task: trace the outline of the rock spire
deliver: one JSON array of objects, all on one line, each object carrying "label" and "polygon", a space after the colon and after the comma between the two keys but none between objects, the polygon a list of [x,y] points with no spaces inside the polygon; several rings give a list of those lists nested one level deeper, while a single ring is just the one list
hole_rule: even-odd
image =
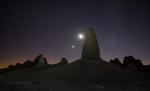
[{"label": "rock spire", "polygon": [[83,44],[82,55],[82,59],[100,59],[101,57],[100,56],[100,52],[98,43],[97,38],[95,32],[92,28],[89,28],[86,32],[84,46]]}]

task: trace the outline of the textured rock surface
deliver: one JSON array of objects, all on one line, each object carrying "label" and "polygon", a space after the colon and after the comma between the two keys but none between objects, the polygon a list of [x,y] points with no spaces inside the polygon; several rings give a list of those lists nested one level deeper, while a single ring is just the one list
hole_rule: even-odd
[{"label": "textured rock surface", "polygon": [[40,55],[36,57],[34,61],[37,67],[38,66],[42,66],[47,64],[47,61],[45,57],[42,56],[44,55]]},{"label": "textured rock surface", "polygon": [[94,58],[95,59],[100,58],[100,52],[98,43],[96,35],[93,29],[89,28],[87,32],[86,30],[86,36],[85,41],[83,46],[82,55],[82,59],[93,59]]}]

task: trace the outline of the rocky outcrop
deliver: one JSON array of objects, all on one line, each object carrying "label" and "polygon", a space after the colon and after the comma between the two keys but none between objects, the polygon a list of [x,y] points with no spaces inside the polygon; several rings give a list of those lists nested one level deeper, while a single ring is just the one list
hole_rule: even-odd
[{"label": "rocky outcrop", "polygon": [[132,56],[125,56],[123,62],[123,64],[120,62],[118,58],[114,59],[115,60],[110,60],[110,64],[113,64],[118,65],[124,68],[131,69],[129,70],[134,70],[142,72],[150,72],[150,66],[148,65],[143,65],[142,61],[138,59],[136,59]]},{"label": "rocky outcrop", "polygon": [[57,64],[64,65],[68,64],[68,60],[66,58],[62,58],[60,62]]},{"label": "rocky outcrop", "polygon": [[34,62],[30,60],[28,60],[24,62],[22,66],[24,67],[22,68],[26,68],[33,67],[34,66]]},{"label": "rocky outcrop", "polygon": [[42,57],[44,56],[40,54],[40,55],[35,58],[34,61],[35,65],[38,66],[42,66],[47,65],[47,61],[45,57]]},{"label": "rocky outcrop", "polygon": [[110,60],[110,63],[121,66],[122,68],[123,66],[123,65],[118,58],[113,59],[115,60]]},{"label": "rocky outcrop", "polygon": [[64,58],[61,58],[60,62],[56,63],[57,64],[53,64],[49,67],[56,67],[63,66],[68,64],[68,60],[67,59],[63,57]]},{"label": "rocky outcrop", "polygon": [[[18,63],[17,63],[14,65],[10,65],[6,68],[2,69],[0,69],[0,73],[6,73],[4,72],[14,71],[26,68],[39,67],[44,66],[48,64],[46,59],[47,58],[43,57],[43,55],[41,55],[37,56],[34,60],[35,61],[28,60],[23,63],[24,64]],[[47,65],[47,67],[48,67],[48,66]]]},{"label": "rocky outcrop", "polygon": [[118,65],[118,66],[132,70],[134,70],[142,72],[150,72],[150,65],[143,65],[142,61],[138,59],[136,59],[132,56],[125,56],[123,61],[123,65],[118,58],[113,59],[115,60],[110,60],[110,62],[108,63],[113,64]]},{"label": "rocky outcrop", "polygon": [[82,51],[82,59],[99,59],[100,57],[100,52],[98,43],[96,35],[93,29],[89,28],[86,32],[86,36]]},{"label": "rocky outcrop", "polygon": [[[129,67],[130,64],[130,68],[133,68],[139,70],[143,68],[143,65],[142,63],[141,60],[135,59],[134,57],[131,56],[126,56],[126,57],[125,56],[123,61],[123,65],[124,67]],[[132,66],[132,67],[131,67]],[[133,66],[134,66],[134,67]],[[135,67],[136,67],[136,68]]]}]

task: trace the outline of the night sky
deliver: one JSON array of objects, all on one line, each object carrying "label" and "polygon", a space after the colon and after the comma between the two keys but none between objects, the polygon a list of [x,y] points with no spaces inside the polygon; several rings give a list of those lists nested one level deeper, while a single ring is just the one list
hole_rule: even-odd
[{"label": "night sky", "polygon": [[[77,38],[77,34],[89,27],[94,28],[98,38],[101,54],[102,58],[108,61],[116,57],[122,60],[124,56],[128,56],[131,55],[142,60],[144,64],[150,64],[150,0],[64,0],[66,1],[60,0],[17,0],[7,0],[1,3],[1,23],[2,21],[0,32],[0,67],[4,67],[10,64],[14,64],[18,62],[22,63],[28,59],[33,60],[37,55],[42,54],[46,57],[49,63],[55,63],[59,61],[62,57],[66,57],[70,62],[80,58],[81,54],[82,45],[84,41]],[[75,44],[75,49],[70,47]]]}]

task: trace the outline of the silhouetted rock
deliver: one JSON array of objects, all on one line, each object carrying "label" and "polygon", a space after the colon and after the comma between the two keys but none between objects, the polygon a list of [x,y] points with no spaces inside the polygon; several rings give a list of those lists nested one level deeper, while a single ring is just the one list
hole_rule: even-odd
[{"label": "silhouetted rock", "polygon": [[135,57],[130,56],[126,56],[125,58],[124,56],[123,65],[125,67],[129,67],[129,65],[131,69],[132,68],[139,70],[143,68],[143,65],[141,61],[141,60],[133,58]]},{"label": "silhouetted rock", "polygon": [[110,60],[110,63],[121,66],[122,68],[123,65],[118,58],[113,59],[115,60]]},{"label": "silhouetted rock", "polygon": [[100,52],[98,42],[96,36],[96,35],[93,29],[89,28],[87,32],[86,30],[86,36],[82,51],[82,59],[99,59],[100,57]]},{"label": "silhouetted rock", "polygon": [[13,70],[14,70],[15,66],[13,65],[9,65],[8,68],[10,71]]},{"label": "silhouetted rock", "polygon": [[[46,64],[49,64],[47,62],[46,58],[41,55],[40,55],[36,57],[34,61],[28,60],[23,63],[24,64],[18,63],[15,64],[17,65],[10,65],[6,68],[0,69],[0,73],[6,73],[4,72],[14,71],[26,68],[31,68],[37,66],[35,67],[40,66],[44,66],[46,67],[44,68],[48,67],[47,68],[50,66]],[[45,65],[46,65],[48,66],[45,66]]]},{"label": "silhouetted rock", "polygon": [[68,60],[66,58],[62,58],[60,62],[57,64],[63,65],[68,64]]},{"label": "silhouetted rock", "polygon": [[42,66],[47,65],[47,61],[45,57],[42,57],[44,56],[40,54],[40,55],[35,58],[34,61],[35,65],[38,66]]},{"label": "silhouetted rock", "polygon": [[142,61],[138,59],[136,59],[135,64],[136,65],[138,69],[142,69],[143,65]]},{"label": "silhouetted rock", "polygon": [[31,60],[28,60],[23,63],[25,65],[27,65],[33,63]]},{"label": "silhouetted rock", "polygon": [[68,64],[68,60],[65,58],[63,58],[60,60],[61,61],[55,64],[52,64],[51,67],[56,67],[63,66]]},{"label": "silhouetted rock", "polygon": [[30,60],[25,61],[22,65],[24,67],[22,68],[26,68],[33,67],[34,66],[34,62]]},{"label": "silhouetted rock", "polygon": [[120,62],[118,58],[114,59],[115,60],[110,60],[111,65],[112,64],[115,64],[121,66],[121,67],[130,69],[135,70],[142,72],[150,72],[150,66],[148,65],[143,65],[141,60],[137,59],[136,59],[132,56],[125,56],[123,62],[123,64]]},{"label": "silhouetted rock", "polygon": [[22,66],[21,63],[16,63],[15,68],[15,69],[19,69],[23,67]]},{"label": "silhouetted rock", "polygon": [[136,59],[134,57],[130,56],[125,56],[123,62],[123,64],[125,67],[128,66],[129,63],[134,63],[132,62]]}]

